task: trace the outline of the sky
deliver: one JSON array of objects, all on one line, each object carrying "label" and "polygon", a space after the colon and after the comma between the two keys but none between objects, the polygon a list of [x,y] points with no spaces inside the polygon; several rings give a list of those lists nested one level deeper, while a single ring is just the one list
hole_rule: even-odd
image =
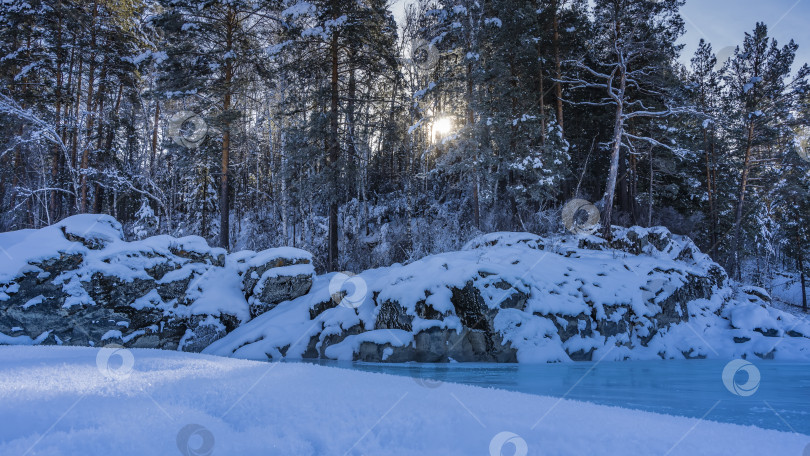
[{"label": "sky", "polygon": [[788,43],[792,38],[799,46],[794,68],[798,68],[804,63],[810,63],[810,0],[688,0],[680,12],[687,26],[686,35],[680,40],[685,46],[681,60],[687,63],[697,47],[700,39],[704,38],[711,43],[715,52],[719,54],[725,48],[742,44],[745,32],[753,30],[756,22],[763,22],[769,27],[769,35],[777,40],[780,46]]},{"label": "sky", "polygon": [[[796,68],[805,63],[810,63],[810,0],[688,0],[680,12],[686,23],[686,34],[680,41],[685,46],[680,60],[687,65],[702,37],[712,44],[715,54],[728,56],[728,51],[722,52],[725,48],[733,47],[742,43],[745,31],[753,31],[756,21],[764,22],[768,25],[770,34],[782,45],[787,44],[793,38],[799,45]],[[404,5],[413,0],[394,0],[392,6],[396,18],[399,20],[403,17]]]}]

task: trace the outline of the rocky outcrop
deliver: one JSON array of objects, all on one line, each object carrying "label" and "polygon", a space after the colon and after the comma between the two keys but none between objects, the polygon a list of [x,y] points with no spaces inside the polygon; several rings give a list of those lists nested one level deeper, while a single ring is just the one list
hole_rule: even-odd
[{"label": "rocky outcrop", "polygon": [[525,233],[496,233],[476,238],[461,251],[431,256],[405,266],[400,265],[363,272],[358,275],[334,274],[319,277],[308,294],[282,304],[206,348],[205,353],[255,359],[314,358],[379,362],[551,362],[608,359],[686,358],[754,356],[810,356],[809,325],[765,305],[754,291],[734,292],[724,271],[689,240],[660,228],[636,228],[615,229],[612,239],[567,236],[547,238]]},{"label": "rocky outcrop", "polygon": [[547,238],[525,233],[495,233],[479,237],[459,251],[430,256],[416,262],[352,274],[339,272],[315,277],[310,253],[288,248],[231,253],[209,247],[202,238],[159,236],[132,242],[124,241],[120,225],[111,217],[82,215],[41,230],[0,234],[0,254],[9,260],[0,264],[0,344],[119,345],[189,351],[264,360],[315,358],[377,362],[553,362],[608,359],[687,358],[757,356],[763,358],[810,357],[810,324],[769,306],[767,291],[755,287],[731,287],[725,272],[688,239],[659,228],[614,228],[612,238],[564,236]]},{"label": "rocky outcrop", "polygon": [[203,238],[192,236],[180,238],[158,236],[135,242],[124,242],[120,224],[109,216],[79,215],[41,230],[0,234],[0,246],[9,260],[0,265],[0,344],[54,344],[96,346],[114,343],[130,347],[193,351],[198,352],[244,323],[282,301],[298,297],[308,292],[314,274],[309,253],[300,250],[284,248],[228,255],[224,249],[209,247]]},{"label": "rocky outcrop", "polygon": [[237,262],[242,278],[243,288],[249,304],[251,317],[255,317],[273,308],[279,303],[308,293],[312,285],[312,259],[310,253],[297,249],[290,248],[267,250],[254,255],[240,256]]}]

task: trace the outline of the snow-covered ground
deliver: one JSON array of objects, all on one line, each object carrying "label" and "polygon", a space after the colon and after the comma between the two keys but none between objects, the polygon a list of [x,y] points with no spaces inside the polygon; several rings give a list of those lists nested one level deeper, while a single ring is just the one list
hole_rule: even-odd
[{"label": "snow-covered ground", "polygon": [[0,347],[0,455],[174,455],[178,454],[261,455],[639,455],[801,455],[810,441],[808,436],[625,409],[448,383],[436,388],[413,379],[305,364],[256,362],[166,351],[59,347]]}]

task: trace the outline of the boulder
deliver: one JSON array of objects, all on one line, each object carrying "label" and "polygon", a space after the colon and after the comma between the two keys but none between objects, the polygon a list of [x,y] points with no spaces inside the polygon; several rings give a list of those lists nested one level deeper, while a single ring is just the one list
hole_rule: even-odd
[{"label": "boulder", "polygon": [[250,255],[243,255],[238,261],[244,291],[250,307],[250,314],[252,318],[271,310],[281,302],[296,298],[309,292],[315,273],[311,253],[302,250],[293,248],[275,248],[266,250]]}]

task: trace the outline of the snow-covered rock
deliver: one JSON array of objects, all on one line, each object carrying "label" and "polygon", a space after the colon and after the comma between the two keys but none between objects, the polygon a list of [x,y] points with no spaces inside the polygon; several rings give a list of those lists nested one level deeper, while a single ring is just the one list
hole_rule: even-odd
[{"label": "snow-covered rock", "polygon": [[396,362],[414,361],[555,362],[575,360],[728,357],[810,358],[810,323],[771,307],[766,291],[752,287],[731,287],[725,271],[687,239],[660,228],[615,228],[610,241],[593,236],[544,237],[526,233],[492,233],[472,240],[460,251],[433,255],[412,263],[365,271],[359,274],[335,273],[315,277],[310,253],[289,247],[227,254],[223,249],[209,247],[203,238],[158,236],[132,242],[124,241],[119,223],[107,216],[79,215],[43,229],[0,234],[0,254],[9,259],[0,263],[0,344],[56,344],[97,346],[114,342],[129,347],[175,349],[254,359],[311,358]]},{"label": "snow-covered rock", "polygon": [[[269,307],[254,309],[248,301],[256,296],[270,304],[299,296],[307,292],[314,273],[309,253],[294,249],[273,249],[263,252],[242,252],[229,256],[224,249],[210,247],[203,238],[195,236],[181,237],[157,236],[134,242],[124,241],[120,223],[107,215],[77,215],[42,229],[0,234],[0,315],[0,344],[37,344],[94,345],[116,343],[131,347],[174,349],[199,351]],[[260,293],[244,287],[256,271],[273,278],[264,282]],[[289,272],[287,264],[295,264],[296,270]]]},{"label": "snow-covered rock", "polygon": [[294,248],[285,247],[265,250],[257,253],[251,252],[242,252],[237,260],[239,271],[242,277],[243,288],[248,299],[251,317],[257,316],[273,308],[281,302],[306,294],[311,287],[314,270],[312,264],[312,255],[308,252]]},{"label": "snow-covered rock", "polygon": [[731,357],[810,358],[810,325],[754,299],[747,288],[735,294],[724,270],[696,247],[692,241],[662,228],[616,228],[610,241],[593,236],[544,238],[528,233],[492,233],[473,240],[461,251],[430,256],[413,263],[366,271],[357,275],[333,274],[317,277],[309,294],[280,304],[204,349],[206,353],[252,359],[317,358],[379,362],[425,361],[554,362],[577,360]]}]

